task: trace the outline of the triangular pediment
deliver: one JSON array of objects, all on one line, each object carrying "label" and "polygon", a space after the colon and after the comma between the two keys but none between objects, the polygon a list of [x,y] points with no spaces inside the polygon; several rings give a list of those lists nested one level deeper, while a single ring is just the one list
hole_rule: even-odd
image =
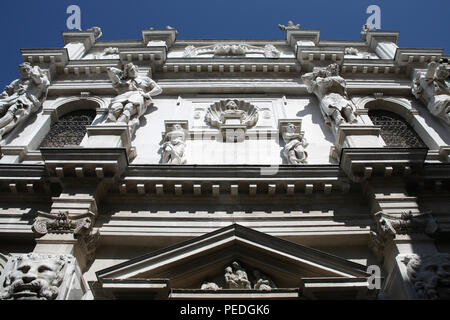
[{"label": "triangular pediment", "polygon": [[138,287],[146,287],[142,284],[147,282],[148,288],[165,287],[169,290],[199,290],[204,282],[211,282],[217,283],[219,287],[224,288],[224,269],[237,261],[248,274],[248,278],[252,283],[252,289],[256,280],[253,275],[255,271],[265,275],[271,279],[278,289],[302,288],[312,279],[335,279],[332,281],[359,281],[368,277],[364,266],[311,248],[290,242],[237,224],[229,226],[190,240],[130,260],[100,271],[96,273],[99,283],[106,287],[114,288],[114,283],[133,287],[133,283]]}]

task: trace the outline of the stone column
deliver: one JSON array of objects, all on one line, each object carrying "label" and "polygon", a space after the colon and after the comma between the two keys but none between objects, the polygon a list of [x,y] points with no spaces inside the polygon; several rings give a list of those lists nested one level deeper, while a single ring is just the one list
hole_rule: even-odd
[{"label": "stone column", "polygon": [[[379,258],[386,275],[381,292],[381,298],[392,299],[427,299],[431,297],[421,295],[417,281],[417,277],[415,273],[420,272],[420,265],[415,262],[424,259],[440,259],[433,237],[439,228],[430,213],[420,213],[416,197],[408,196],[404,187],[399,184],[392,183],[388,194],[386,191],[386,184],[369,183],[366,187],[367,194],[371,200],[376,226],[371,235],[371,247]],[[424,281],[432,281],[433,275],[426,275],[432,277]],[[441,284],[435,283],[436,288]],[[427,258],[431,256],[436,258]]]}]

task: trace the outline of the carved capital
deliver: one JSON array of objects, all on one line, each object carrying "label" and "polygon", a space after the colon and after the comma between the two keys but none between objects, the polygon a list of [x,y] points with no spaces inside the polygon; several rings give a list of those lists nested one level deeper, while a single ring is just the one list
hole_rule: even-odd
[{"label": "carved capital", "polygon": [[85,214],[70,215],[68,211],[61,211],[56,214],[48,214],[43,212],[39,212],[37,217],[34,222],[32,228],[35,233],[39,234],[44,235],[48,233],[71,233],[76,236],[88,234],[92,227],[92,218],[96,215],[89,211]]},{"label": "carved capital", "polygon": [[438,227],[433,217],[428,213],[413,215],[411,211],[402,213],[400,217],[398,217],[386,214],[381,211],[374,214],[376,225],[376,230],[372,230],[370,234],[370,246],[378,256],[383,256],[383,252],[387,241],[395,238],[397,234],[411,234],[424,233],[430,236],[434,236],[438,230]]}]

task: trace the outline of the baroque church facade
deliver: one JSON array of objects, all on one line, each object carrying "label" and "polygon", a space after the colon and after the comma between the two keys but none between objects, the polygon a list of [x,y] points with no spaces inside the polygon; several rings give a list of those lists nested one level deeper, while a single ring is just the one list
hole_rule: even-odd
[{"label": "baroque church facade", "polygon": [[174,28],[143,30],[141,40],[101,41],[101,28],[63,32],[64,48],[52,49],[23,49],[18,79],[6,86],[0,97],[0,300],[191,299],[450,299],[450,89],[448,56],[440,49],[402,48],[397,46],[399,32],[361,29],[361,41],[334,41],[320,39],[320,30],[305,30],[291,22],[279,26],[286,40],[181,40]]}]

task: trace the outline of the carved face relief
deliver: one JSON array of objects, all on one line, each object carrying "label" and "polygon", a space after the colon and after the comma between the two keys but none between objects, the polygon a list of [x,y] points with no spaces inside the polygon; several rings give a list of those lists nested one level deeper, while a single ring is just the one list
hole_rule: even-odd
[{"label": "carved face relief", "polygon": [[435,75],[437,80],[445,81],[449,76],[450,74],[449,69],[448,71],[444,65],[440,65],[437,69]]},{"label": "carved face relief", "polygon": [[59,293],[59,286],[61,285],[63,277],[63,270],[67,262],[63,256],[43,256],[35,254],[30,254],[18,257],[14,268],[3,284],[7,291],[1,299],[26,300],[55,300]]},{"label": "carved face relief", "polygon": [[21,79],[29,79],[31,76],[32,69],[31,65],[27,63],[22,63],[24,64],[19,65],[18,71],[20,75]]},{"label": "carved face relief", "polygon": [[407,271],[420,299],[430,299],[434,300],[441,299],[450,299],[450,255],[446,254],[440,254],[436,255],[429,255],[421,257],[416,255],[409,257],[409,260],[405,261],[407,264]]},{"label": "carved face relief", "polygon": [[138,67],[131,63],[125,66],[125,74],[126,74],[128,78],[136,78],[138,75]]},{"label": "carved face relief", "polygon": [[173,130],[170,134],[170,141],[173,145],[177,145],[184,142],[185,138],[185,134],[182,127],[180,125],[176,124],[173,126]]}]

